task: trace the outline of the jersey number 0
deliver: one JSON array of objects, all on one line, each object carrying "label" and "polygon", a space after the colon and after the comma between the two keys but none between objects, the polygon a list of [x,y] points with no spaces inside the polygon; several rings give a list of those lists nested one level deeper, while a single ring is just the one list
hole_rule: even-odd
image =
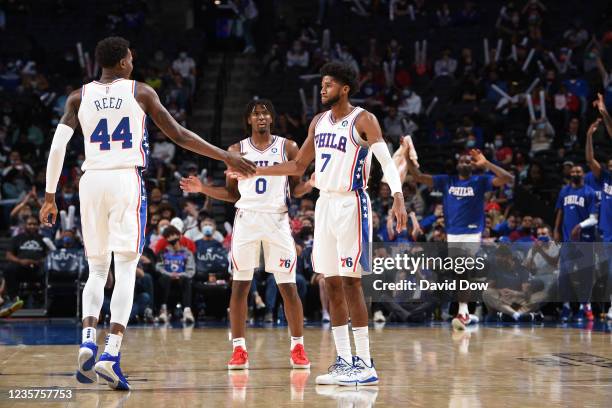
[{"label": "jersey number 0", "polygon": [[111,135],[108,132],[108,128],[107,119],[104,118],[100,120],[90,137],[90,143],[100,143],[100,150],[110,150],[111,146],[109,141],[122,141],[122,149],[128,149],[132,147],[132,135],[130,131],[129,117],[123,117]]}]

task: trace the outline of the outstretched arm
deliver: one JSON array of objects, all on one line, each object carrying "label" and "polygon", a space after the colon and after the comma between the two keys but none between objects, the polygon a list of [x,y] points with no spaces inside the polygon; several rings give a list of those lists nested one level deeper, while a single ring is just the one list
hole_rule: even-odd
[{"label": "outstretched arm", "polygon": [[586,161],[592,172],[594,176],[598,179],[601,174],[601,167],[600,163],[596,160],[593,149],[593,142],[592,138],[594,133],[598,127],[602,119],[598,118],[589,128],[587,132],[585,151]]},{"label": "outstretched arm", "polygon": [[601,115],[608,134],[612,139],[612,118],[608,112],[604,102],[603,94],[598,93],[597,99],[594,103],[594,105],[598,110]]},{"label": "outstretched arm", "polygon": [[291,176],[302,176],[315,157],[314,136],[315,126],[321,114],[317,114],[312,120],[309,127],[307,138],[297,153],[295,158],[283,163],[277,165],[257,168],[256,175],[267,175],[282,176],[286,175]]},{"label": "outstretched arm", "polygon": [[[228,176],[226,178],[226,182],[225,186],[217,186],[205,185],[197,176],[189,176],[191,177],[181,179],[180,186],[183,191],[190,193],[201,193],[218,200],[234,203],[240,199],[240,194],[238,190],[238,181]],[[233,152],[240,152],[239,144],[235,144],[229,147],[228,151]]]},{"label": "outstretched arm", "polygon": [[471,149],[470,154],[474,161],[474,165],[478,167],[483,168],[492,172],[496,175],[495,176],[492,181],[493,186],[498,187],[502,186],[505,184],[514,184],[514,176],[510,173],[502,168],[494,164],[487,160],[480,150],[476,149]]},{"label": "outstretched arm", "polygon": [[[299,198],[311,192],[313,187],[313,184],[310,179],[306,181],[303,181],[300,176],[289,176],[289,183],[292,197]],[[285,149],[288,160],[293,160],[297,158],[299,151],[299,149],[296,142],[291,140],[285,140]]]},{"label": "outstretched arm", "polygon": [[355,127],[357,131],[367,142],[374,155],[379,162],[394,198],[393,205],[391,210],[396,220],[396,229],[398,233],[405,229],[407,224],[407,216],[402,189],[402,185],[398,170],[383,139],[381,129],[378,120],[372,113],[366,111],[359,114],[355,122]]},{"label": "outstretched arm", "polygon": [[145,111],[164,134],[177,144],[184,148],[204,156],[225,162],[226,165],[249,175],[255,173],[255,164],[241,157],[240,153],[225,151],[207,142],[194,133],[183,127],[179,124],[176,121],[161,103],[157,94],[153,88],[146,84],[138,82],[137,100],[143,107]]},{"label": "outstretched arm", "polygon": [[[67,98],[64,112],[56,129],[51,146],[47,163],[46,180],[45,199],[39,215],[41,224],[45,226],[49,227],[56,222],[58,212],[55,200],[55,194],[63,165],[65,156],[66,148],[78,124],[78,112],[81,101],[81,88],[72,92]],[[51,215],[51,221],[48,220]]]}]

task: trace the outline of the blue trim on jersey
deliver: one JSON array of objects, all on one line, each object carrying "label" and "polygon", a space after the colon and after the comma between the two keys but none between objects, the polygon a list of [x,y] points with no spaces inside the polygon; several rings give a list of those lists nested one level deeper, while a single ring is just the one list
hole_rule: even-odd
[{"label": "blue trim on jersey", "polygon": [[145,118],[143,122],[143,137],[141,143],[141,147],[144,153],[144,163],[142,167],[144,169],[148,168],[150,150],[149,147],[149,138],[146,121],[147,123],[147,116],[145,116]]},{"label": "blue trim on jersey", "polygon": [[359,206],[361,233],[361,253],[359,261],[363,269],[363,271],[368,272],[370,271],[370,236],[369,232],[370,230],[369,226],[371,214],[369,207],[369,201],[367,193],[362,189],[356,190],[359,200],[360,208]]},{"label": "blue trim on jersey", "polygon": [[138,214],[139,219],[140,223],[139,240],[139,246],[138,251],[141,255],[144,248],[146,237],[145,233],[147,221],[147,203],[146,199],[147,195],[144,180],[142,176],[142,170],[138,170],[137,172],[141,187],[140,194],[141,197],[140,202],[140,206]]},{"label": "blue trim on jersey", "polygon": [[137,85],[136,81],[133,81],[133,95],[135,99],[137,95]]},{"label": "blue trim on jersey", "polygon": [[364,181],[365,177],[364,171],[366,158],[368,154],[368,149],[360,146],[355,164],[355,169],[353,170],[351,186],[351,190],[355,191],[356,190],[361,189],[365,187]]}]

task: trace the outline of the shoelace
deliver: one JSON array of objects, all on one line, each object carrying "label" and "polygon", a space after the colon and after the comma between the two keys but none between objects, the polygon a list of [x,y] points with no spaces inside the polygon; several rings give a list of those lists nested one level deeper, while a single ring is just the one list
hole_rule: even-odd
[{"label": "shoelace", "polygon": [[339,372],[343,372],[352,368],[349,366],[339,362],[335,362],[335,363],[331,365],[328,369],[328,373],[332,374],[333,373]]}]

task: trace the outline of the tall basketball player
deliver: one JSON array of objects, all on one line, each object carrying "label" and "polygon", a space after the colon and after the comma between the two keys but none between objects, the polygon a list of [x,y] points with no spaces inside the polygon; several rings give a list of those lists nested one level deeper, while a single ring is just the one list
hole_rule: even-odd
[{"label": "tall basketball player", "polygon": [[[469,155],[460,156],[457,165],[458,176],[424,174],[420,170],[418,164],[413,158],[417,156],[412,145],[406,151],[406,160],[408,172],[414,177],[416,181],[441,191],[443,195],[443,207],[448,243],[468,243],[466,250],[473,252],[474,248],[469,248],[469,243],[480,243],[482,232],[484,228],[484,194],[496,187],[514,183],[514,175],[488,161],[478,149],[472,149]],[[457,315],[452,321],[453,329],[462,330],[475,318],[469,314],[468,307],[469,292],[458,291],[459,308]],[[494,175],[472,175],[474,167],[491,171]]]},{"label": "tall basketball player", "polygon": [[[225,162],[229,166],[237,166],[248,172],[254,172],[256,166],[236,152],[227,152],[209,144],[193,133],[179,125],[161,104],[155,91],[146,84],[129,80],[133,67],[129,41],[119,37],[110,37],[98,42],[95,52],[97,61],[102,68],[101,78],[84,85],[68,97],[63,115],[54,135],[47,165],[45,202],[40,213],[41,222],[48,226],[55,223],[58,211],[55,202],[55,194],[65,155],[66,147],[76,127],[80,124],[84,137],[86,159],[82,167],[84,174],[80,181],[80,206],[83,236],[89,267],[89,276],[83,292],[83,335],[78,357],[77,381],[91,383],[102,377],[112,389],[128,390],[130,386],[120,368],[120,347],[132,306],[136,268],[144,243],[144,230],[146,223],[146,195],[141,172],[147,167],[148,145],[146,126],[146,115],[175,143],[194,152]],[[104,352],[97,363],[96,327],[104,295],[104,288],[111,261],[114,252],[115,282],[111,303],[111,325]]]},{"label": "tall basketball player", "polygon": [[[308,136],[294,160],[270,167],[257,167],[257,176],[280,175],[302,176],[314,158],[315,162],[315,185],[320,191],[320,196],[316,202],[313,253],[314,270],[324,274],[329,296],[332,330],[338,357],[327,373],[316,378],[318,384],[356,385],[374,385],[379,381],[369,349],[368,318],[361,282],[361,275],[370,271],[370,246],[372,234],[370,201],[366,191],[372,152],[379,161],[394,196],[392,211],[397,223],[398,232],[405,228],[407,219],[399,174],[381,134],[381,129],[375,116],[361,108],[350,105],[349,96],[358,89],[357,75],[351,66],[336,61],[323,65],[320,72],[322,77],[321,102],[328,110],[315,116],[310,124]],[[352,355],[348,326],[349,314],[351,319],[356,355]]]},{"label": "tall basketball player", "polygon": [[[283,300],[286,314],[291,333],[290,362],[293,368],[309,368],[310,364],[305,352],[303,342],[303,311],[296,285],[296,250],[289,223],[287,202],[290,189],[293,196],[299,197],[313,190],[309,183],[300,182],[300,178],[295,176],[261,177],[237,180],[228,176],[224,187],[204,186],[196,176],[181,179],[181,187],[185,192],[202,193],[219,200],[234,202],[237,209],[232,238],[232,255],[233,279],[230,303],[230,317],[233,347],[233,353],[227,369],[246,369],[249,365],[245,337],[247,301],[255,268],[259,266],[260,250],[263,246],[266,271],[273,273]],[[244,124],[249,137],[229,147],[229,152],[239,152],[260,167],[271,166],[297,157],[298,149],[296,142],[271,134],[272,128],[276,114],[272,102],[262,99],[252,101],[247,104],[244,115]]]}]

